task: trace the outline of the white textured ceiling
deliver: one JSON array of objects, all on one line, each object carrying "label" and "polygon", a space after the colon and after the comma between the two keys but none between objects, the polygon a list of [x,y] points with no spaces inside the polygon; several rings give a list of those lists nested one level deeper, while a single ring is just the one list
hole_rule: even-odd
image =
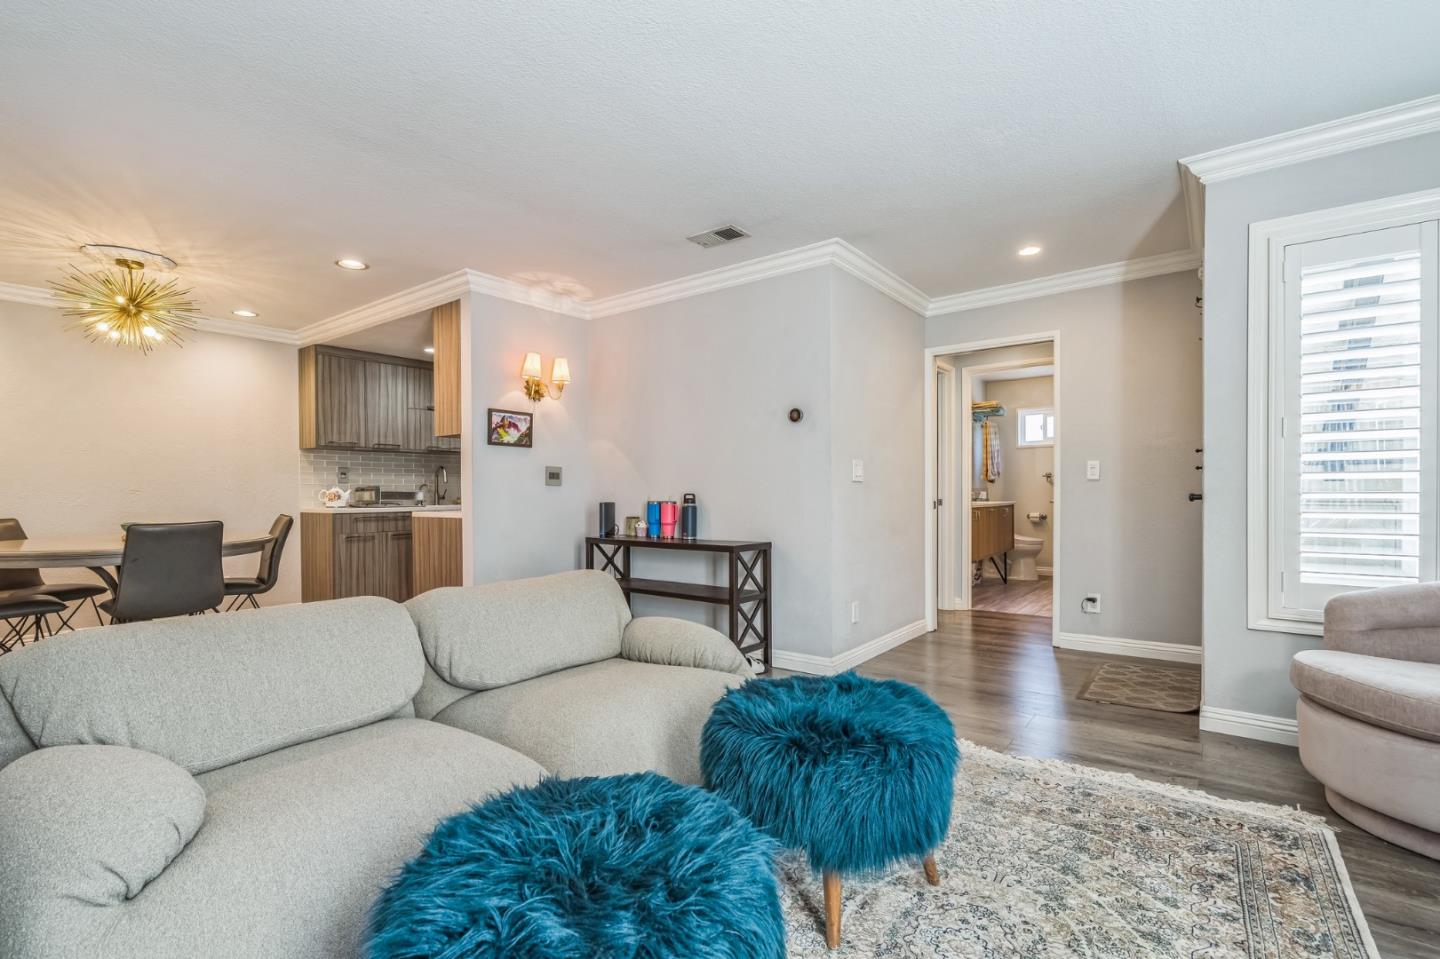
[{"label": "white textured ceiling", "polygon": [[[294,328],[466,266],[501,276],[561,277],[600,297],[839,235],[934,297],[1187,247],[1176,158],[1440,91],[1440,4],[1430,0],[834,0],[709,0],[476,2],[56,0],[6,5],[0,37],[0,280],[41,286],[88,240],[136,245],[172,255],[211,315],[251,305],[266,325]],[[681,237],[732,221],[754,237],[706,252]],[[345,275],[330,262],[348,254],[370,260],[371,271]],[[1013,250],[1028,241],[1044,245],[1044,255],[1020,261]]]}]

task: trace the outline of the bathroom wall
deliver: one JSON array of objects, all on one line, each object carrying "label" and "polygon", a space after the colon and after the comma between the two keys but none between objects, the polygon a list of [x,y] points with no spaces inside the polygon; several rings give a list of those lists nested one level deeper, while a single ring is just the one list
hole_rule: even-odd
[{"label": "bathroom wall", "polygon": [[359,485],[376,485],[388,490],[413,490],[423,483],[430,484],[432,500],[438,493],[434,488],[433,476],[436,467],[443,465],[448,473],[446,502],[454,502],[461,498],[461,453],[415,453],[348,450],[315,450],[299,452],[299,504],[302,508],[316,505],[319,491],[338,485],[337,472],[342,466],[349,470],[347,489]]},{"label": "bathroom wall", "polygon": [[[991,500],[1015,501],[1015,534],[1040,538],[1045,541],[1036,565],[1047,570],[1052,566],[1052,539],[1050,522],[1033,523],[1026,518],[1027,512],[1054,515],[1053,485],[1043,477],[1049,471],[1053,476],[1054,447],[1022,447],[1018,445],[1020,410],[1026,408],[1049,407],[1053,405],[1053,376],[986,382],[984,398],[1000,402],[1007,414],[992,420],[998,430],[1001,460],[1001,474],[997,482],[985,484]],[[986,566],[989,575],[996,575],[992,567]]]}]

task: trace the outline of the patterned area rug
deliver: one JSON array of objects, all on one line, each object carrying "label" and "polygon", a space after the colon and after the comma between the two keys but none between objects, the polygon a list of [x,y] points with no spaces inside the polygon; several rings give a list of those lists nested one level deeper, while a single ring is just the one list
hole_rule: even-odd
[{"label": "patterned area rug", "polygon": [[1217,799],[1195,791],[1055,761],[1012,757],[963,742],[951,833],[937,855],[942,885],[928,887],[916,862],[869,881],[845,881],[841,951],[831,955],[823,943],[823,889],[801,858],[786,859],[782,892],[791,959],[877,957],[1162,959],[1200,957],[1207,959],[1379,959],[1331,831],[1319,817],[1287,808]]},{"label": "patterned area rug", "polygon": [[1127,663],[1108,663],[1101,666],[1079,693],[1077,698],[1103,703],[1179,713],[1197,712],[1201,704],[1201,675],[1198,669],[1187,670]]}]

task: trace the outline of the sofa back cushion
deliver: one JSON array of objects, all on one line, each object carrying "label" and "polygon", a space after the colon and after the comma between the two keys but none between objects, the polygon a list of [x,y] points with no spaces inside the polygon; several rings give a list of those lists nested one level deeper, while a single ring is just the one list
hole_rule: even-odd
[{"label": "sofa back cushion", "polygon": [[632,615],[613,576],[597,571],[573,571],[541,577],[467,587],[450,587],[433,590],[411,599],[406,605],[416,624],[426,658],[439,677],[451,685],[471,690],[491,689],[567,668],[619,656],[622,634]]},{"label": "sofa back cushion", "polygon": [[36,747],[82,744],[122,745],[156,753],[196,774],[408,711],[421,682],[424,664],[414,626],[402,606],[385,599],[368,597],[113,626],[55,637],[0,658],[0,690],[25,734]]}]

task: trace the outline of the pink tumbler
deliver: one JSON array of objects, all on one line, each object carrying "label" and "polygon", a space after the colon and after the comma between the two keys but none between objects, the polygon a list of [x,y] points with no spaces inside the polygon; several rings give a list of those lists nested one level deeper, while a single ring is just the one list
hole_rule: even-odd
[{"label": "pink tumbler", "polygon": [[678,517],[678,507],[674,501],[665,501],[660,504],[660,534],[662,539],[675,539],[676,529]]}]

